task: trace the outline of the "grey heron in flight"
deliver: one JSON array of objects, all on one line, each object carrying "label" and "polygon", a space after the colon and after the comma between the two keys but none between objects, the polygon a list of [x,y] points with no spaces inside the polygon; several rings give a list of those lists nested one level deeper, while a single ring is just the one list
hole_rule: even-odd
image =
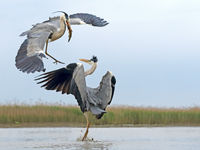
[{"label": "grey heron in flight", "polygon": [[83,64],[79,63],[72,63],[66,66],[66,68],[63,68],[42,74],[37,78],[34,80],[39,80],[38,84],[42,83],[44,84],[40,87],[45,87],[45,89],[50,90],[56,90],[56,92],[62,92],[62,94],[71,94],[75,96],[82,112],[83,112],[87,122],[87,128],[85,133],[82,139],[82,141],[86,139],[88,132],[88,131],[90,124],[88,118],[88,113],[86,113],[90,111],[93,115],[95,115],[97,119],[100,119],[106,111],[105,111],[107,106],[111,103],[114,93],[116,80],[113,74],[109,71],[104,75],[98,87],[96,88],[91,88],[86,86],[86,82],[85,80],[86,76],[91,75],[95,70],[97,66],[97,57],[93,56],[93,58],[89,60],[85,59],[79,59],[82,61],[87,63],[91,65],[91,67],[89,70],[85,71],[84,70]]},{"label": "grey heron in flight", "polygon": [[[56,63],[62,63],[62,62],[56,59],[47,52],[48,43],[56,40],[63,36],[67,27],[69,33],[69,37],[68,41],[70,41],[72,34],[72,30],[70,25],[75,25],[88,24],[93,26],[102,27],[108,24],[108,22],[94,15],[85,13],[80,13],[69,15],[69,17],[67,13],[61,11],[57,11],[63,13],[63,15],[51,18],[48,20],[41,23],[38,23],[31,28],[30,30],[24,32],[19,36],[27,36],[27,37],[21,45],[18,51],[16,58],[15,57],[16,66],[20,71],[28,73],[33,73],[37,71],[39,72],[41,71],[45,71],[44,65],[42,59],[44,57],[48,56],[52,58],[55,62]],[[44,47],[45,46],[45,52],[43,51]]]}]

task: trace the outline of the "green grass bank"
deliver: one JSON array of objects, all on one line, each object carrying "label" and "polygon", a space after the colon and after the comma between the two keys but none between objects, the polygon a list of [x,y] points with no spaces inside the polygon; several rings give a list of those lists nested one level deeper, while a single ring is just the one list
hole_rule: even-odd
[{"label": "green grass bank", "polygon": [[[114,107],[109,107],[106,113],[101,120],[97,120],[94,116],[90,115],[89,119],[92,127],[119,127],[150,126],[200,126],[200,107],[182,108],[164,108],[142,107],[133,107],[118,106]],[[85,127],[86,121],[82,113],[78,107],[72,106],[68,106],[36,105],[32,106],[22,105],[0,105],[0,127],[45,127],[64,126],[81,127]]]}]

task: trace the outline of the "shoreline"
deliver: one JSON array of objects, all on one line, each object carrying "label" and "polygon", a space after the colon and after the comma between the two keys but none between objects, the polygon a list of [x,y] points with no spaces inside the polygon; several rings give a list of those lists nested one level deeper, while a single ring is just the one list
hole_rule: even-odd
[{"label": "shoreline", "polygon": [[[86,124],[77,124],[61,123],[23,123],[21,124],[0,124],[0,128],[56,128],[60,127],[60,128],[64,127],[69,128],[85,128],[86,126]],[[200,127],[200,124],[186,125],[182,124],[170,125],[162,125],[158,124],[152,125],[147,125],[142,124],[138,125],[129,124],[119,125],[93,125],[91,124],[90,128],[137,128],[141,127],[142,128],[160,127]]]}]

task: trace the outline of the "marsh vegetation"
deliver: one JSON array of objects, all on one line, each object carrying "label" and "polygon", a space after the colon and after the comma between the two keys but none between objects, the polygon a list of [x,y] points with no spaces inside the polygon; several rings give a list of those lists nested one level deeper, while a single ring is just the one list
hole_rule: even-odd
[{"label": "marsh vegetation", "polygon": [[[103,119],[98,120],[92,115],[88,116],[93,127],[98,126],[108,126],[112,127],[117,126],[115,127],[132,126],[200,126],[200,107],[182,108],[165,108],[143,107],[114,106],[116,107],[109,107],[106,114],[101,118]],[[81,127],[85,126],[85,119],[82,113],[79,108],[75,106],[47,105],[35,105],[31,106],[25,105],[0,105],[0,127],[13,127],[34,126],[32,127],[41,126],[66,126]]]}]

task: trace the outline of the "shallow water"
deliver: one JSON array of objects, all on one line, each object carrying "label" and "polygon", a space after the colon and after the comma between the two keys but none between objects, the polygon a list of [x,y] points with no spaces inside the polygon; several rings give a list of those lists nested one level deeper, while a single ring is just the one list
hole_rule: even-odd
[{"label": "shallow water", "polygon": [[0,149],[5,150],[63,150],[67,149],[72,150],[200,150],[200,127],[155,127],[153,128],[90,128],[88,136],[90,140],[83,142],[80,140],[84,133],[85,129],[83,128],[0,128]]}]

